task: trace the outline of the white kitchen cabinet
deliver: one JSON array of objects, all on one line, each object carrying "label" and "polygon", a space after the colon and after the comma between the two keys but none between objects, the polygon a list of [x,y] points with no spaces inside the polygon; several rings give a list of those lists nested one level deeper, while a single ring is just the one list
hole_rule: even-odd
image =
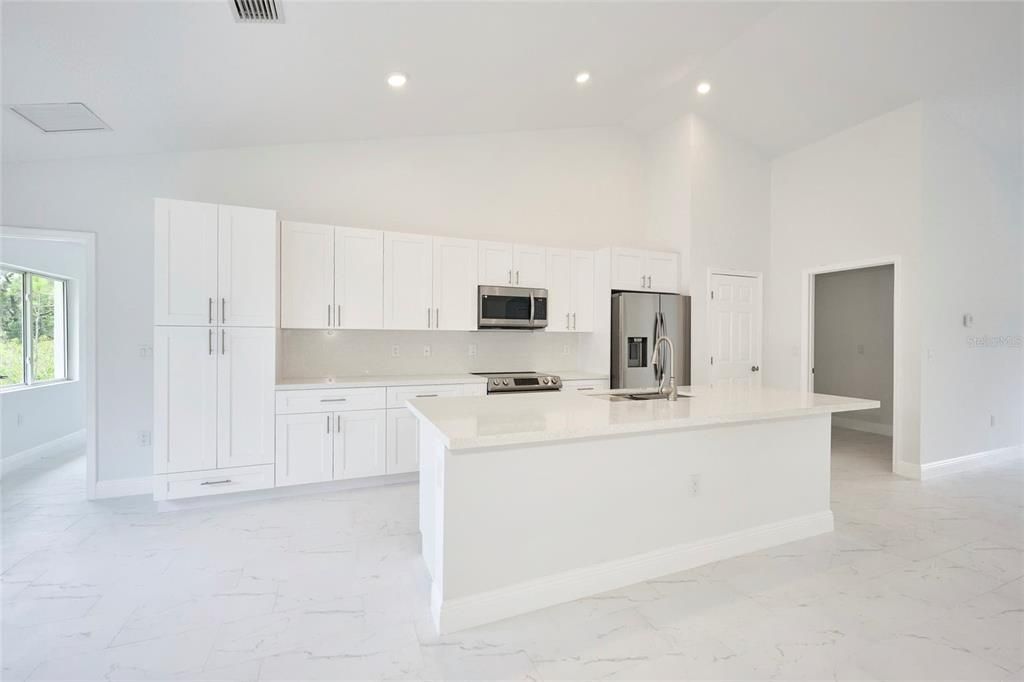
[{"label": "white kitchen cabinet", "polygon": [[546,330],[550,332],[588,332],[593,330],[594,318],[594,274],[595,262],[593,253],[585,251],[571,251],[567,249],[547,249],[548,313],[549,324]]},{"label": "white kitchen cabinet", "polygon": [[217,406],[218,424],[217,468],[222,468],[274,463],[275,377],[275,344],[276,330],[272,328],[221,328],[214,333],[219,335],[217,346]]},{"label": "white kitchen cabinet", "polygon": [[432,294],[434,311],[433,328],[445,330],[477,330],[477,320],[478,243],[472,240],[436,237],[433,240],[432,279],[433,290]]},{"label": "white kitchen cabinet", "polygon": [[547,284],[546,249],[542,247],[516,244],[514,248],[514,286],[537,288],[545,288]]},{"label": "white kitchen cabinet", "polygon": [[216,353],[217,330],[211,327],[163,326],[154,329],[154,472],[158,474],[212,469],[217,466],[217,434],[218,418],[217,403],[218,357]]},{"label": "white kitchen cabinet", "polygon": [[205,325],[214,323],[218,281],[218,206],[214,204],[161,199],[155,201],[154,320],[156,325]]},{"label": "white kitchen cabinet", "polygon": [[597,391],[608,390],[609,384],[609,380],[566,380],[562,382],[562,391],[567,393],[588,392],[593,392]]},{"label": "white kitchen cabinet", "polygon": [[271,210],[230,206],[218,206],[217,280],[216,322],[222,325],[248,327],[274,327],[277,319],[276,301],[277,281],[277,213]]},{"label": "white kitchen cabinet", "polygon": [[615,247],[611,251],[611,289],[621,290],[648,291],[671,293],[678,292],[679,268],[678,254],[669,252],[657,252]]},{"label": "white kitchen cabinet", "polygon": [[384,327],[388,329],[432,329],[434,316],[433,295],[433,240],[430,236],[387,232],[384,236]]},{"label": "white kitchen cabinet", "polygon": [[386,410],[366,410],[334,413],[335,429],[333,447],[333,478],[337,480],[357,478],[386,474]]},{"label": "white kitchen cabinet", "polygon": [[387,420],[386,447],[387,455],[386,470],[388,474],[412,472],[418,471],[419,465],[419,443],[418,420],[408,408],[387,409]]},{"label": "white kitchen cabinet", "polygon": [[235,492],[244,492],[265,489],[274,487],[274,466],[268,464],[233,468],[225,470],[218,469],[165,474],[156,476],[154,480],[154,499],[158,501],[200,497]]},{"label": "white kitchen cabinet", "polygon": [[291,222],[282,222],[281,231],[281,324],[282,328],[309,329],[322,329],[332,327],[334,298],[334,227],[327,225]]},{"label": "white kitchen cabinet", "polygon": [[381,329],[383,324],[383,231],[336,227],[334,231],[334,296],[335,310],[332,320],[334,328],[349,329]]},{"label": "white kitchen cabinet", "polygon": [[276,483],[277,487],[333,480],[335,417],[333,413],[300,414],[278,415],[276,419]]},{"label": "white kitchen cabinet", "polygon": [[514,286],[514,247],[511,243],[479,241],[479,284],[489,286]]}]

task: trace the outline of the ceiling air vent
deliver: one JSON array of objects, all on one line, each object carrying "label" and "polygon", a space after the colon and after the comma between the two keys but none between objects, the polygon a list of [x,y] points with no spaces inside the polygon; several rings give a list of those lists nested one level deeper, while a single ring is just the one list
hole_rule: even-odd
[{"label": "ceiling air vent", "polygon": [[109,130],[109,126],[94,113],[84,104],[80,102],[70,102],[68,103],[51,103],[25,104],[10,106],[11,110],[46,133],[56,133],[98,131]]},{"label": "ceiling air vent", "polygon": [[229,0],[232,6],[237,21],[243,23],[279,23],[283,21],[281,14],[278,0]]}]

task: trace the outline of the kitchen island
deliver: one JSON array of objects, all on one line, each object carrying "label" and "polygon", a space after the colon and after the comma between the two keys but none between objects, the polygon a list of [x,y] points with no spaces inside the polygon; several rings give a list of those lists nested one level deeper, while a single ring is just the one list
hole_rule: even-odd
[{"label": "kitchen island", "polygon": [[420,525],[423,555],[432,580],[431,609],[439,632],[455,631],[832,530],[830,504],[830,430],[832,413],[877,408],[877,401],[756,387],[681,387],[679,401],[631,399],[619,392],[585,395],[548,393],[410,400],[409,407],[420,423]]}]

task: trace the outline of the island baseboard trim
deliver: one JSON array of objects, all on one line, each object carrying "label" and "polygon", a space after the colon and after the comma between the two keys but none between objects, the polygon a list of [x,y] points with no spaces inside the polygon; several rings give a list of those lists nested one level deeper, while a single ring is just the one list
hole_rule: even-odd
[{"label": "island baseboard trim", "polygon": [[572,570],[490,591],[444,601],[440,590],[432,589],[432,612],[439,632],[444,634],[496,621],[678,572],[717,561],[829,532],[835,528],[832,511],[824,511],[690,543],[665,548],[593,566]]}]

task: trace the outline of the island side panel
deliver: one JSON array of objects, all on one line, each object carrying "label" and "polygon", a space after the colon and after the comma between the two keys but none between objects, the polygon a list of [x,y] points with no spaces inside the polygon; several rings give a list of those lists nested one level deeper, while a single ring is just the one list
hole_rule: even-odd
[{"label": "island side panel", "polygon": [[432,582],[432,590],[439,594],[442,586],[441,578],[443,569],[441,554],[443,546],[444,518],[443,495],[445,447],[435,427],[419,419],[419,524],[421,539],[421,551]]},{"label": "island side panel", "polygon": [[832,518],[829,506],[830,415],[815,416],[537,445],[444,453],[443,603],[433,605],[442,630],[461,629],[736,555],[832,530]]}]

